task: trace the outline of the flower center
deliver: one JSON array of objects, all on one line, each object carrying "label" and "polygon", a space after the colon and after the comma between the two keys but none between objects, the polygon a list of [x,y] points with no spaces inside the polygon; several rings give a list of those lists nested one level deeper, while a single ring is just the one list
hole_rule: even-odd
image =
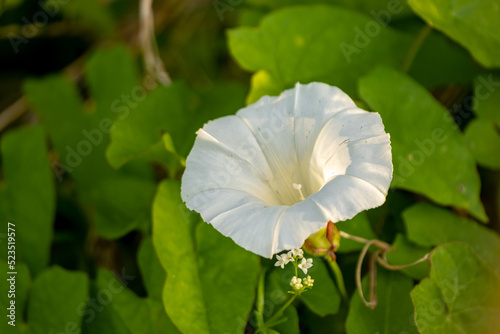
[{"label": "flower center", "polygon": [[300,196],[300,200],[304,200],[305,199],[301,189],[302,189],[302,185],[300,184],[293,183],[293,188],[297,190],[298,191]]}]

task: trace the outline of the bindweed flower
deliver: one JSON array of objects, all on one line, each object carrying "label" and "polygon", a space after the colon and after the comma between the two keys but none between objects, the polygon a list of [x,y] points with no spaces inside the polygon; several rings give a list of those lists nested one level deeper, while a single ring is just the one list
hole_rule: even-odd
[{"label": "bindweed flower", "polygon": [[297,266],[305,273],[303,274],[307,274],[308,269],[312,267],[313,264],[311,263],[313,262],[312,258],[307,259],[303,258],[301,263]]},{"label": "bindweed flower", "polygon": [[319,82],[306,85],[297,84],[294,89],[287,90],[278,97],[265,96],[256,103],[240,110],[236,115],[223,117],[208,123],[198,131],[194,146],[186,160],[186,169],[183,176],[181,195],[188,208],[199,212],[205,221],[210,223],[223,234],[230,237],[239,245],[257,254],[270,258],[281,251],[301,247],[308,236],[326,226],[328,221],[337,222],[351,218],[361,211],[379,206],[384,203],[392,176],[391,148],[389,136],[385,131],[379,114],[362,110],[340,89]]}]

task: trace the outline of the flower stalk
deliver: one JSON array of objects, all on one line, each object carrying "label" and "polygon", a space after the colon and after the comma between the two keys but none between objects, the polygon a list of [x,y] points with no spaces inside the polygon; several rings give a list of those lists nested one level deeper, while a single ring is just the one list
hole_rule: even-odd
[{"label": "flower stalk", "polygon": [[341,295],[346,302],[349,303],[349,300],[343,277],[341,270],[336,261],[331,259],[332,258],[328,256],[324,256],[325,259],[330,266],[332,270],[336,280],[338,289],[341,294]]},{"label": "flower stalk", "polygon": [[308,274],[305,278],[300,278],[298,268],[302,270],[304,274],[307,274],[308,269],[313,266],[313,259],[304,257],[304,251],[300,248],[295,248],[281,255],[276,255],[277,260],[274,266],[283,268],[289,263],[293,263],[294,267],[294,275],[289,283],[292,288],[292,291],[287,291],[293,295],[282,305],[280,309],[265,322],[263,314],[264,308],[264,287],[265,275],[264,271],[261,275],[257,292],[256,310],[255,312],[257,316],[257,329],[256,333],[264,332],[268,329],[281,323],[287,320],[280,318],[284,312],[300,294],[313,287],[314,280]]}]

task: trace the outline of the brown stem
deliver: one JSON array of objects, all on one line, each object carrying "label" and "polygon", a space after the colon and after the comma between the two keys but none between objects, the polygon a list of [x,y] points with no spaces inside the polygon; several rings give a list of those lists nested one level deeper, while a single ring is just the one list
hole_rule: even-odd
[{"label": "brown stem", "polygon": [[356,265],[356,277],[355,275],[356,285],[359,293],[362,300],[365,305],[373,309],[374,305],[372,307],[372,300],[374,299],[370,298],[370,302],[366,300],[363,291],[361,278],[362,274],[362,267],[363,261],[368,251],[369,247],[373,245],[374,241],[372,241],[374,240],[368,241],[362,249]]}]

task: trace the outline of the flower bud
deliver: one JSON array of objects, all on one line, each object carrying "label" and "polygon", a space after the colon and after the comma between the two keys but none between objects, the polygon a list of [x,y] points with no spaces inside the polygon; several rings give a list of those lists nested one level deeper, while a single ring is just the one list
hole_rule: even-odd
[{"label": "flower bud", "polygon": [[333,262],[336,258],[334,252],[338,249],[340,242],[340,234],[338,229],[335,224],[329,221],[326,227],[311,235],[305,242],[303,248],[306,252],[313,255],[322,256],[328,254]]}]

